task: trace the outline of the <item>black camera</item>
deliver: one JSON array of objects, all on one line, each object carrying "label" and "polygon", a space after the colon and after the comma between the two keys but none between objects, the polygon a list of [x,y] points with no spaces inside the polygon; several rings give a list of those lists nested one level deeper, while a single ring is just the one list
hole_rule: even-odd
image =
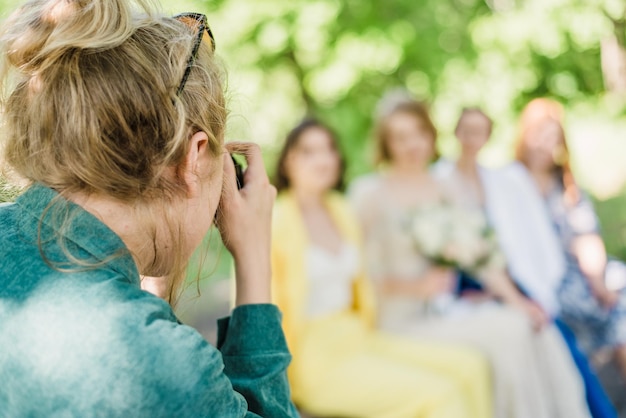
[{"label": "black camera", "polygon": [[242,163],[241,163],[235,158],[233,154],[231,154],[231,158],[233,162],[235,170],[236,176],[237,187],[239,190],[243,187],[244,183],[244,173],[245,171]]}]

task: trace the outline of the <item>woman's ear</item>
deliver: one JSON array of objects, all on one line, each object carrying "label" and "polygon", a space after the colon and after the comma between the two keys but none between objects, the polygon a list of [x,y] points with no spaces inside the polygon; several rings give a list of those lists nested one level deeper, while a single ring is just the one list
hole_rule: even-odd
[{"label": "woman's ear", "polygon": [[190,140],[190,145],[183,165],[180,170],[180,174],[182,178],[187,186],[188,193],[192,196],[198,195],[200,192],[201,180],[206,178],[210,175],[211,171],[212,160],[210,156],[209,147],[209,139],[207,134],[202,131],[194,133]]}]

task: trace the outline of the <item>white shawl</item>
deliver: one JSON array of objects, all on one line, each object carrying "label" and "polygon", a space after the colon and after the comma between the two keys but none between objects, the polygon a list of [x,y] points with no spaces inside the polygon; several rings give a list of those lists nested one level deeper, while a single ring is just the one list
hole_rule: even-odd
[{"label": "white shawl", "polygon": [[[557,289],[566,272],[566,263],[563,251],[542,198],[525,168],[519,162],[498,169],[478,168],[485,194],[485,202],[487,214],[498,238],[501,248],[507,259],[510,274],[523,289],[550,314],[554,316],[558,315],[559,305],[557,298]],[[440,178],[448,178],[454,173],[455,167],[452,162],[438,162],[433,172]]]}]

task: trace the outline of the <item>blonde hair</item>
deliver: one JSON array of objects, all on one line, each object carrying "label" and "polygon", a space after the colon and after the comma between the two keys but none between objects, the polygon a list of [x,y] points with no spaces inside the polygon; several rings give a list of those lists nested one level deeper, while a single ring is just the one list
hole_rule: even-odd
[{"label": "blonde hair", "polygon": [[432,141],[433,161],[439,157],[436,147],[437,135],[437,130],[431,118],[426,104],[410,98],[405,98],[396,102],[392,105],[388,106],[385,112],[379,112],[375,135],[376,143],[376,155],[375,164],[380,165],[392,162],[392,158],[389,149],[389,123],[392,117],[398,114],[406,114],[411,116],[422,124],[422,128],[427,132]]},{"label": "blonde hair", "polygon": [[[176,20],[159,16],[146,0],[31,0],[10,15],[0,35],[0,48],[3,58],[0,74],[4,94],[2,103],[4,158],[12,171],[31,182],[44,184],[64,194],[77,192],[108,196],[146,213],[146,228],[152,228],[163,220],[154,215],[155,205],[165,205],[185,193],[183,180],[164,175],[166,168],[181,166],[188,149],[188,141],[193,132],[204,131],[209,136],[211,153],[217,157],[221,152],[226,117],[221,66],[217,64],[209,45],[202,44],[184,89],[180,95],[176,93],[190,55],[195,35],[192,30]],[[165,257],[161,254],[155,257],[154,263],[172,266],[170,296],[175,293],[184,273],[187,260],[180,253]],[[173,243],[180,243],[185,233],[169,213],[167,222]]]}]

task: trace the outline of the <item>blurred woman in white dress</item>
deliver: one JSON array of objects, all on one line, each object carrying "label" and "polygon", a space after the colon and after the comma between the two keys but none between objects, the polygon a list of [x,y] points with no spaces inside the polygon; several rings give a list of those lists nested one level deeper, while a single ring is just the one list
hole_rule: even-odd
[{"label": "blurred woman in white dress", "polygon": [[[455,201],[447,185],[429,174],[429,164],[435,157],[436,130],[424,106],[414,101],[403,101],[396,104],[381,118],[377,136],[380,162],[386,164],[385,171],[356,181],[351,190],[351,198],[364,227],[370,275],[375,281],[380,304],[379,325],[384,330],[418,338],[430,338],[478,348],[489,358],[493,370],[495,401],[495,416],[502,418],[560,418],[589,417],[580,377],[570,357],[566,355],[567,349],[557,330],[548,325],[543,312],[519,294],[505,275],[494,271],[481,277],[483,284],[505,303],[453,301],[443,310],[432,309],[434,302],[454,292],[456,272],[436,265],[418,249],[408,227],[412,217],[421,208]],[[444,231],[434,231],[434,238]]]}]

